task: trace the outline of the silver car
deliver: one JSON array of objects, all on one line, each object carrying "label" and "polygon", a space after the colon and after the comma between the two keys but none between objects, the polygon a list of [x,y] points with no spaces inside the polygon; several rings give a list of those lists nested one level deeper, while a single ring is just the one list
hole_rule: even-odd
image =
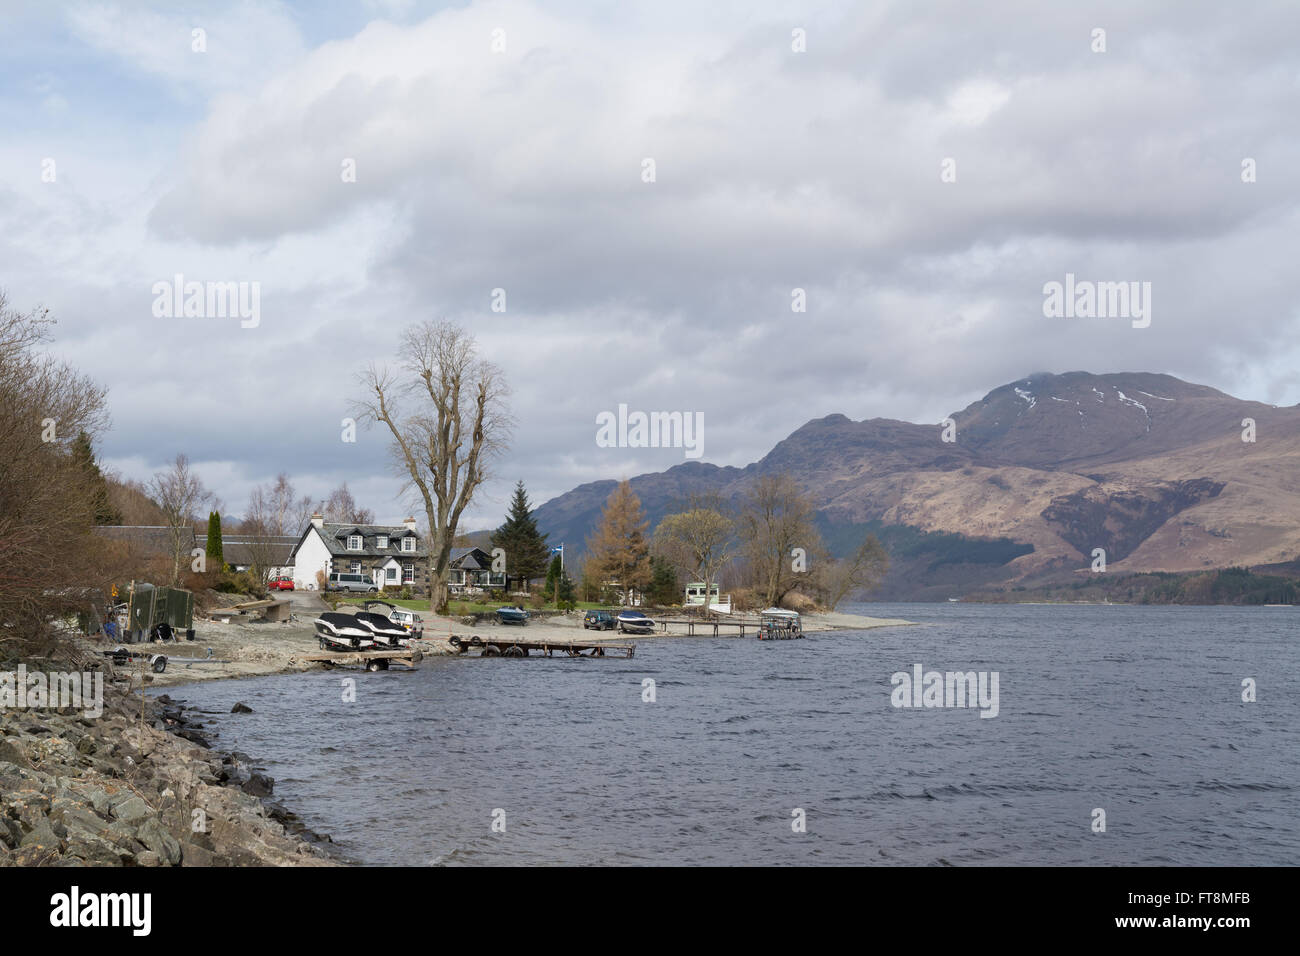
[{"label": "silver car", "polygon": [[327,588],[332,591],[354,591],[368,593],[377,593],[378,587],[370,577],[364,574],[336,572],[330,574],[327,580]]}]

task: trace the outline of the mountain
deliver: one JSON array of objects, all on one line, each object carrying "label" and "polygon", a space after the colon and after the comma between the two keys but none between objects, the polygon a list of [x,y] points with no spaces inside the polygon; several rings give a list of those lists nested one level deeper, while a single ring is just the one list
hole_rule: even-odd
[{"label": "mountain", "polygon": [[[735,501],[759,475],[788,471],[814,496],[826,542],[840,554],[854,547],[868,529],[878,534],[894,556],[895,569],[883,595],[915,597],[992,583],[1009,584],[1090,567],[1094,548],[1104,548],[1110,571],[1186,571],[1217,567],[1279,564],[1296,560],[1300,542],[1300,406],[1283,408],[1247,401],[1161,373],[1036,374],[995,389],[950,417],[956,429],[945,442],[943,424],[917,424],[887,419],[855,421],[839,413],[808,422],[744,469],[690,462],[630,480],[654,524],[694,491],[710,491]],[[538,523],[553,541],[584,542],[615,482],[599,481],[577,487],[537,508]],[[1256,441],[1243,441],[1243,419],[1253,419]]]}]

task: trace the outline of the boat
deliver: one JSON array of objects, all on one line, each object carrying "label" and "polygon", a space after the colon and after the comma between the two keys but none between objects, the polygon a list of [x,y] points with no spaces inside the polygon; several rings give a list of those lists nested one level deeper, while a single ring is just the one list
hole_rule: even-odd
[{"label": "boat", "polygon": [[324,612],[313,622],[322,650],[355,650],[370,649],[376,647],[373,632],[353,615],[334,612]]},{"label": "boat", "polygon": [[517,606],[506,606],[498,609],[496,613],[499,623],[503,624],[518,625],[522,626],[527,624],[529,617],[529,612],[521,607]]},{"label": "boat", "polygon": [[405,628],[381,613],[366,611],[360,611],[355,614],[356,621],[367,629],[370,633],[372,641],[378,646],[393,648],[405,646],[410,636]]},{"label": "boat", "polygon": [[627,610],[619,613],[616,618],[618,632],[623,633],[652,633],[656,623],[640,611]]},{"label": "boat", "polygon": [[760,613],[760,626],[758,636],[760,640],[776,640],[799,639],[804,638],[800,616],[797,612],[771,607]]}]

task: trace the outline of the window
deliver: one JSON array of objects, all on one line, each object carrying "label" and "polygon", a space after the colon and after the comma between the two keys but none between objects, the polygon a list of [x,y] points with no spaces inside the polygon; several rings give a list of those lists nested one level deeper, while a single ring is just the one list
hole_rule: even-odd
[{"label": "window", "polygon": [[414,583],[414,566],[412,563],[408,563],[403,566],[402,582],[406,584]]},{"label": "window", "polygon": [[348,538],[347,550],[362,550],[362,537],[359,535],[350,535]]},{"label": "window", "polygon": [[389,545],[387,535],[378,535],[377,548],[382,549],[387,549]]},{"label": "window", "polygon": [[403,537],[401,548],[402,552],[415,552],[416,539],[413,536]]},{"label": "window", "polygon": [[356,561],[355,561],[350,564],[351,573],[356,574],[361,574],[361,563]]},{"label": "window", "polygon": [[386,581],[395,582],[397,581],[397,575],[398,569],[391,566],[386,569]]}]

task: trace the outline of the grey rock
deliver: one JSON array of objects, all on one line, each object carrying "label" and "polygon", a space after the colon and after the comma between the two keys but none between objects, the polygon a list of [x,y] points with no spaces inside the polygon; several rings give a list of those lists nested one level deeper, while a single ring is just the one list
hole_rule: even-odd
[{"label": "grey rock", "polygon": [[159,823],[156,818],[151,818],[140,827],[138,833],[138,839],[150,850],[169,865],[178,865],[181,860],[181,850],[179,841]]},{"label": "grey rock", "polygon": [[125,799],[115,803],[112,808],[112,816],[128,825],[137,824],[150,816],[153,812],[141,798],[132,794]]},{"label": "grey rock", "polygon": [[21,766],[28,763],[28,759],[24,748],[16,742],[9,739],[0,739],[0,761]]},{"label": "grey rock", "polygon": [[251,773],[248,780],[244,782],[241,789],[246,793],[259,797],[268,797],[272,795],[275,780],[266,774],[255,771]]}]

